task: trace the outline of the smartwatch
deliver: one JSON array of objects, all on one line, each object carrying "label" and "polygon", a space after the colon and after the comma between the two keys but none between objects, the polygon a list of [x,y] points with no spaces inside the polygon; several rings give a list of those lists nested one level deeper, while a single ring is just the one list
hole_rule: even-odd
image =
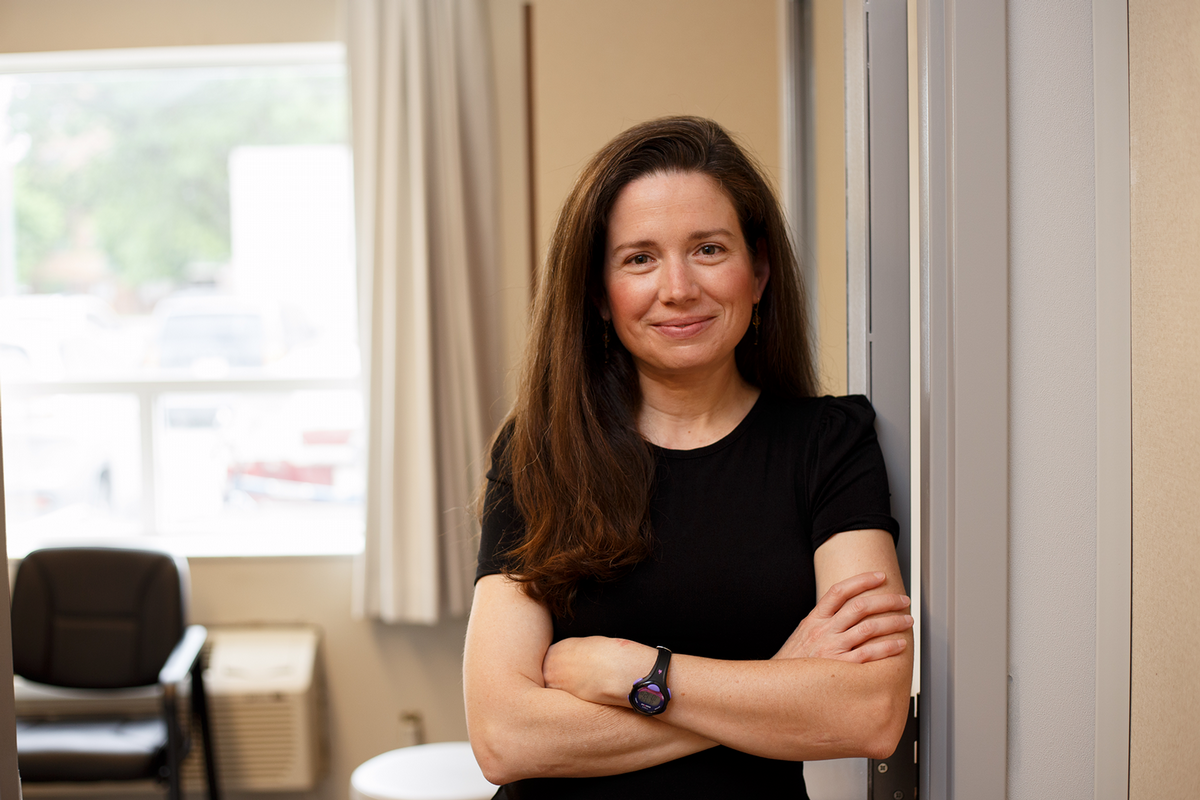
[{"label": "smartwatch", "polygon": [[657,715],[665,710],[670,699],[670,691],[666,684],[666,676],[672,652],[668,649],[659,645],[657,659],[650,673],[642,679],[634,683],[629,695],[629,702],[634,710],[645,715]]}]

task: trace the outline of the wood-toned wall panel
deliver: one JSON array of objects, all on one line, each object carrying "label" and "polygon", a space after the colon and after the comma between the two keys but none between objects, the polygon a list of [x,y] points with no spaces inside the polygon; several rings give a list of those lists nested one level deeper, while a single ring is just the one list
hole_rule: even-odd
[{"label": "wood-toned wall panel", "polygon": [[811,128],[813,161],[810,170],[814,184],[813,228],[807,241],[799,242],[800,259],[815,258],[817,278],[817,360],[822,390],[837,396],[847,392],[846,212],[845,91],[843,5],[835,2],[812,2],[811,7],[811,90],[813,94]]},{"label": "wood-toned wall panel", "polygon": [[1200,546],[1195,515],[1200,502],[1200,344],[1200,142],[1195,129],[1200,100],[1200,6],[1190,0],[1130,0],[1131,248],[1133,448],[1133,593],[1131,658],[1130,799],[1141,800],[1191,796],[1195,786],[1195,765],[1200,762]]}]

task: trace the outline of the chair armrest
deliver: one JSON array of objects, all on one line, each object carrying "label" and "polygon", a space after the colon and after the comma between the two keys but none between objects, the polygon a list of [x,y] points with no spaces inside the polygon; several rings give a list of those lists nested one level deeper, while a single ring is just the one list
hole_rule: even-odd
[{"label": "chair armrest", "polygon": [[184,680],[199,658],[204,644],[207,638],[207,631],[205,627],[200,625],[191,625],[186,630],[182,638],[171,653],[159,674],[159,683],[165,686],[171,686],[179,684]]}]

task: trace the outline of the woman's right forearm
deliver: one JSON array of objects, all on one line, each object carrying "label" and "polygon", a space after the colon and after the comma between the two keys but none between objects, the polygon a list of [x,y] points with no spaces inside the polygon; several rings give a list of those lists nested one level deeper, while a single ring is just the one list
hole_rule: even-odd
[{"label": "woman's right forearm", "polygon": [[715,746],[712,741],[625,708],[590,703],[562,690],[546,688],[542,671],[543,661],[552,638],[552,622],[544,607],[528,598],[514,581],[494,574],[477,582],[464,655],[464,686],[469,736],[474,752],[486,777],[495,784],[533,777],[584,777],[623,773],[670,761]]}]

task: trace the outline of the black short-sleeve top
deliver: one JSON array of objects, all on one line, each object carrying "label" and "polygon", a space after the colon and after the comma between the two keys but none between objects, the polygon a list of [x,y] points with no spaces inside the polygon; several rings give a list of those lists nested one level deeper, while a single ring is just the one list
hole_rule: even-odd
[{"label": "black short-sleeve top", "polygon": [[[886,472],[874,428],[874,411],[864,396],[787,399],[763,393],[742,422],[720,441],[686,452],[655,447],[656,475],[651,499],[652,555],[615,581],[580,584],[571,618],[554,618],[554,639],[594,635],[618,637],[702,657],[743,660],[771,658],[817,601],[812,553],[837,532],[880,528],[898,536],[898,524],[892,516]],[[768,796],[805,798],[801,764],[760,758],[719,747],[639,772],[602,778],[534,779],[508,785],[497,797],[526,798]],[[520,540],[524,528],[513,504],[510,476],[489,471],[477,578],[503,571],[507,554]]]}]

